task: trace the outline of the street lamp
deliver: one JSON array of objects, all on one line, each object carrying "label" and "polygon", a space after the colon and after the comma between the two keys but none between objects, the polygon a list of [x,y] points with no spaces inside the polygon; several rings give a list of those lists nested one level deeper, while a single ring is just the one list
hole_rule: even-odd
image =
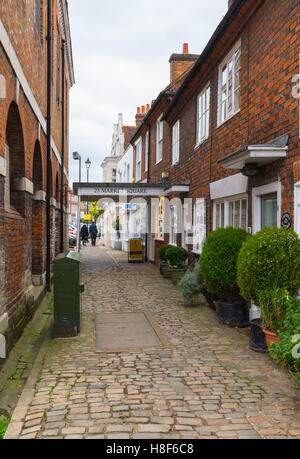
[{"label": "street lamp", "polygon": [[78,152],[74,152],[73,155],[73,159],[75,160],[79,160],[79,183],[81,183],[81,157],[79,153]]},{"label": "street lamp", "polygon": [[91,161],[89,159],[89,157],[85,163],[87,171],[87,183],[89,183],[89,170],[91,166]]},{"label": "street lamp", "polygon": [[[89,159],[89,157],[85,163],[87,171],[87,183],[89,183],[89,172],[91,165],[91,161]],[[87,201],[87,216],[89,213],[89,204]]]}]

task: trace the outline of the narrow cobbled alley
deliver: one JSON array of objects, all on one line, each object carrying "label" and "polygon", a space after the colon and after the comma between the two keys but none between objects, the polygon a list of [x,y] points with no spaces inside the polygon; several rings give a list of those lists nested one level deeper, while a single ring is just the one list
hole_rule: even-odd
[{"label": "narrow cobbled alley", "polygon": [[[83,248],[82,281],[86,284],[82,300],[82,329],[79,338],[53,340],[49,337],[42,346],[37,361],[14,414],[6,438],[70,438],[129,439],[159,438],[174,439],[215,438],[300,438],[300,390],[290,377],[276,369],[267,355],[257,354],[248,349],[248,338],[243,330],[232,329],[219,324],[215,314],[206,304],[192,309],[184,306],[179,290],[159,274],[157,268],[150,264],[128,264],[125,254],[96,246]],[[144,312],[151,318],[153,328],[161,339],[162,347],[146,348],[122,352],[108,349],[104,352],[96,352],[96,314]],[[139,334],[138,322],[135,335]]]}]

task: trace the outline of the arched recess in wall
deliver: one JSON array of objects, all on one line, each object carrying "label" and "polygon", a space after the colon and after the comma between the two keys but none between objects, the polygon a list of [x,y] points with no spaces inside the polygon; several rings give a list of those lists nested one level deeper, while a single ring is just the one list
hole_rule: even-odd
[{"label": "arched recess in wall", "polygon": [[7,210],[11,209],[15,210],[23,216],[25,215],[25,204],[22,180],[25,176],[25,162],[24,141],[22,125],[18,107],[16,103],[12,102],[9,108],[7,119],[6,129],[5,152],[6,164],[7,170],[5,192],[5,207]]},{"label": "arched recess in wall", "polygon": [[43,167],[40,143],[37,139],[35,145],[33,159],[32,177],[34,193],[32,204],[32,271],[34,283],[38,285],[42,284],[43,279],[41,277],[45,270],[45,237],[46,215],[46,210],[45,197],[43,189]]}]

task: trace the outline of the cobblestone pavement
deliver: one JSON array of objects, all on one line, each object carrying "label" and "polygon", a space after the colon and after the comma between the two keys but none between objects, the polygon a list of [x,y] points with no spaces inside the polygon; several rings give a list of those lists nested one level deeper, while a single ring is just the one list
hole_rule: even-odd
[{"label": "cobblestone pavement", "polygon": [[[83,297],[82,331],[78,338],[66,340],[52,340],[40,373],[36,380],[35,391],[22,422],[21,438],[49,438],[124,439],[165,438],[169,439],[220,438],[300,438],[300,388],[285,374],[277,370],[266,355],[257,354],[248,349],[248,338],[245,331],[233,329],[219,324],[215,313],[206,305],[195,308],[188,308],[183,305],[178,289],[160,275],[155,267],[149,264],[139,265],[128,265],[123,254],[97,247],[83,249],[82,277],[86,287]],[[169,349],[146,349],[133,352],[111,353],[95,353],[95,314],[101,312],[117,312],[150,311],[172,345]]]}]

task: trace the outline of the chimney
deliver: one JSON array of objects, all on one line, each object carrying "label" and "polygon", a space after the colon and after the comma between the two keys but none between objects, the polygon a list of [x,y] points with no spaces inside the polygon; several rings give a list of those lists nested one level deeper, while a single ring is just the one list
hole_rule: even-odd
[{"label": "chimney", "polygon": [[189,52],[189,47],[188,43],[183,43],[183,49],[182,54],[172,54],[169,60],[170,64],[170,83],[172,83],[179,78],[181,74],[192,67],[197,59],[198,59],[199,55],[191,54]]},{"label": "chimney", "polygon": [[139,107],[137,108],[136,121],[136,125],[137,129],[142,123],[145,116],[145,108],[146,107],[142,107],[142,109],[144,108],[144,113],[141,113],[141,108]]}]

